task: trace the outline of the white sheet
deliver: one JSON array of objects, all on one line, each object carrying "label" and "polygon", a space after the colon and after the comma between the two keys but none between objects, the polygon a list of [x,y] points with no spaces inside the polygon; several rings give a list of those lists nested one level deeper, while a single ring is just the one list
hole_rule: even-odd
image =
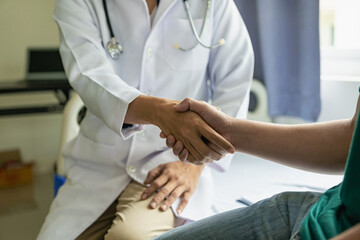
[{"label": "white sheet", "polygon": [[323,192],[329,188],[340,183],[343,179],[343,175],[329,175],[313,173],[299,170],[291,168],[245,154],[237,154],[236,154],[227,173],[223,173],[213,171],[216,196],[215,197],[213,207],[216,212],[221,212],[237,208],[247,206],[236,201],[236,199],[243,199],[253,203],[260,200],[281,192],[288,191],[312,191]]}]

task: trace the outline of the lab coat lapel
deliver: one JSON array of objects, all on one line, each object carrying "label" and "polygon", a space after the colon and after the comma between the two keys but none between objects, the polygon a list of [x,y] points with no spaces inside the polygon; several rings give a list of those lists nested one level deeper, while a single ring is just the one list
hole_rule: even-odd
[{"label": "lab coat lapel", "polygon": [[163,19],[170,9],[174,6],[177,1],[182,1],[180,0],[161,0],[157,10],[156,15],[153,22],[153,28],[155,28],[159,22]]}]

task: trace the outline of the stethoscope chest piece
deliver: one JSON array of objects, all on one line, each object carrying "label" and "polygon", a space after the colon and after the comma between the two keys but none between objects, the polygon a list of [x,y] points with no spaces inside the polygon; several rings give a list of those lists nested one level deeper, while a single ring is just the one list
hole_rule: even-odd
[{"label": "stethoscope chest piece", "polygon": [[112,38],[107,44],[107,48],[110,55],[112,59],[117,60],[120,56],[120,55],[123,51],[123,49],[121,45],[117,42],[116,42],[115,38]]}]

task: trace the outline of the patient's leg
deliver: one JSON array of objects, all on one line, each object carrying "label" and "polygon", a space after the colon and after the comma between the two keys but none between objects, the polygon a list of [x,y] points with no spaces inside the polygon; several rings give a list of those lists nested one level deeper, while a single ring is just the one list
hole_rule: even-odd
[{"label": "patient's leg", "polygon": [[261,201],[249,207],[234,210],[219,214],[175,229],[156,238],[156,240],[164,239],[179,240],[201,239],[205,240],[212,239],[244,239],[248,240],[257,239],[261,240],[270,239],[289,239],[299,231],[303,219],[314,203],[317,202],[321,195],[320,193],[304,192],[299,193],[291,192],[287,192],[276,195],[271,198]]}]

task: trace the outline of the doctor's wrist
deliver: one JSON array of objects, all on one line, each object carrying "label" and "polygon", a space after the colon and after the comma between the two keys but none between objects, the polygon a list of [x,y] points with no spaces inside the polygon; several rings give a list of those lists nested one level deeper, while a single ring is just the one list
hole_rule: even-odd
[{"label": "doctor's wrist", "polygon": [[132,124],[152,124],[158,126],[160,126],[162,120],[168,112],[177,102],[169,99],[162,98],[144,95],[140,95],[129,105],[127,113],[125,120],[125,123]]}]

